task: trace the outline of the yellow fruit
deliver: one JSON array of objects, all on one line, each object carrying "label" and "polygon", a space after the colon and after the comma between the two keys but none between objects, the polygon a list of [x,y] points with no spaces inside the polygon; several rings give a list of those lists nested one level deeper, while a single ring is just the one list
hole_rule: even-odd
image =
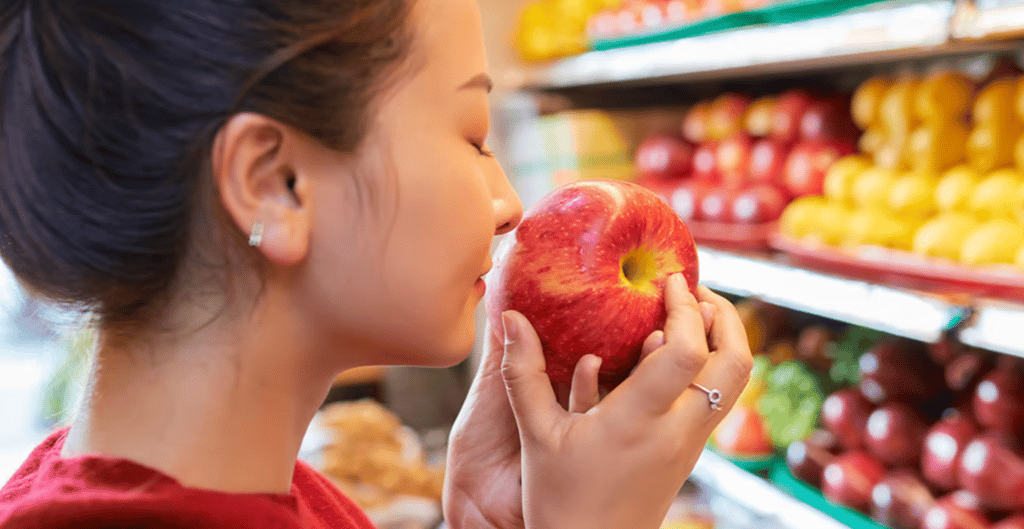
[{"label": "yellow fruit", "polygon": [[851,112],[854,122],[863,130],[869,129],[873,125],[877,123],[882,99],[891,86],[891,82],[887,77],[877,76],[863,82],[854,92],[851,104]]},{"label": "yellow fruit", "polygon": [[1014,213],[1014,199],[1022,184],[1022,177],[1015,169],[1003,169],[992,173],[977,184],[968,206],[981,218],[1010,218]]},{"label": "yellow fruit", "polygon": [[824,190],[825,196],[838,203],[852,203],[852,185],[856,178],[871,166],[870,160],[862,155],[850,155],[836,161],[827,171],[824,180]]},{"label": "yellow fruit", "polygon": [[751,351],[755,353],[759,353],[767,340],[768,334],[768,324],[765,320],[764,316],[757,311],[758,303],[748,300],[737,302],[735,306],[746,331],[749,346]]},{"label": "yellow fruit", "polygon": [[844,245],[850,247],[865,245],[883,246],[901,249],[909,249],[912,244],[913,235],[915,230],[912,223],[894,217],[882,210],[869,208],[857,211],[850,217]]},{"label": "yellow fruit", "polygon": [[900,136],[890,136],[887,141],[876,150],[873,157],[875,164],[879,167],[896,171],[903,171],[909,169],[910,165],[909,148],[909,136],[898,135]]},{"label": "yellow fruit", "polygon": [[779,221],[779,227],[782,233],[795,238],[804,238],[813,230],[820,211],[827,203],[824,197],[816,196],[809,196],[794,200],[784,210]]},{"label": "yellow fruit", "polygon": [[841,204],[835,203],[829,203],[820,209],[817,216],[814,220],[815,226],[809,237],[828,245],[840,245],[845,240],[849,219],[853,211]]},{"label": "yellow fruit", "polygon": [[1014,263],[1024,241],[1024,227],[1018,222],[1005,219],[997,219],[985,223],[971,232],[965,241],[961,250],[961,261],[971,265],[994,264],[1004,263],[1009,264]]},{"label": "yellow fruit", "polygon": [[1002,129],[997,126],[979,125],[972,130],[968,136],[966,147],[966,158],[969,164],[980,173],[987,173],[1010,165],[1013,161],[1014,149],[1017,139],[1017,134],[1006,129]]},{"label": "yellow fruit", "polygon": [[1013,153],[1013,157],[1014,165],[1020,170],[1024,171],[1024,135],[1022,135],[1017,141],[1014,146]]},{"label": "yellow fruit", "polygon": [[972,83],[964,74],[949,70],[941,70],[928,75],[922,82],[917,93],[916,106],[917,116],[924,122],[933,124],[950,122],[959,119],[965,115],[971,103],[972,89]]},{"label": "yellow fruit", "polygon": [[921,82],[915,77],[909,76],[896,81],[887,91],[881,102],[879,118],[886,130],[893,134],[899,134],[908,135],[918,122],[917,116],[914,110],[916,93]]},{"label": "yellow fruit", "polygon": [[942,211],[969,211],[969,203],[975,188],[981,179],[979,174],[968,165],[960,165],[949,170],[944,174],[936,186],[934,200],[938,209]]},{"label": "yellow fruit", "polygon": [[1016,115],[1019,120],[1024,124],[1024,78],[1021,78],[1018,82],[1015,91],[1015,95],[1014,99]]},{"label": "yellow fruit", "polygon": [[1000,79],[990,83],[981,90],[974,101],[972,115],[974,123],[998,130],[1009,130],[1020,127],[1014,111],[1015,106],[1014,101],[1016,93],[1016,81],[1012,79]]},{"label": "yellow fruit", "polygon": [[1020,268],[1024,268],[1024,244],[1016,254],[1014,265]]},{"label": "yellow fruit", "polygon": [[943,213],[927,222],[919,228],[915,234],[913,242],[913,252],[923,255],[954,260],[959,260],[961,249],[965,240],[978,225],[977,219],[971,215],[963,213]]},{"label": "yellow fruit", "polygon": [[762,379],[750,378],[746,386],[737,399],[737,405],[755,407],[758,401],[767,389],[767,383]]},{"label": "yellow fruit", "polygon": [[967,129],[962,124],[954,122],[948,122],[937,124],[931,124],[918,127],[911,135],[908,142],[909,158],[909,164],[915,171],[940,172],[964,160],[967,138]]},{"label": "yellow fruit", "polygon": [[871,155],[875,154],[887,141],[887,137],[885,131],[881,127],[876,125],[866,130],[861,136],[858,141],[858,148],[860,152]]},{"label": "yellow fruit", "polygon": [[1018,221],[1024,222],[1024,184],[1022,184],[1013,195],[1012,201],[1014,213]]},{"label": "yellow fruit", "polygon": [[897,179],[889,190],[888,205],[892,212],[899,216],[923,218],[932,214],[935,210],[934,196],[936,183],[933,176],[920,173],[911,173]]},{"label": "yellow fruit", "polygon": [[884,207],[888,201],[889,190],[899,174],[895,171],[879,167],[873,167],[864,171],[855,179],[852,189],[852,197],[855,204],[861,207]]}]

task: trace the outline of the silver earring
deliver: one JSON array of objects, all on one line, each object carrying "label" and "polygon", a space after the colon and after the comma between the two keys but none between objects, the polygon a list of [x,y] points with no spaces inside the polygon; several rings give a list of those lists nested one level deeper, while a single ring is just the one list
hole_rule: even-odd
[{"label": "silver earring", "polygon": [[261,244],[262,240],[264,226],[261,221],[256,221],[253,226],[248,242],[249,245],[253,247],[257,247]]}]

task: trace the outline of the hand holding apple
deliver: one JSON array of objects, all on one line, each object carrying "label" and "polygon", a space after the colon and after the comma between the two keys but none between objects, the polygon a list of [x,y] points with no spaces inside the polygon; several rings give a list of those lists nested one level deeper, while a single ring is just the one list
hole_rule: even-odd
[{"label": "hand holding apple", "polygon": [[695,245],[688,229],[667,203],[639,185],[618,181],[595,180],[574,183],[555,190],[532,207],[513,234],[508,235],[497,255],[487,306],[492,325],[500,325],[500,314],[509,309],[521,312],[534,325],[547,358],[547,372],[553,382],[570,382],[579,359],[590,353],[601,358],[601,380],[610,385],[622,381],[638,361],[644,340],[654,331],[664,328],[666,313],[664,298],[665,280],[672,274],[682,272],[691,291],[697,289],[698,265]]}]

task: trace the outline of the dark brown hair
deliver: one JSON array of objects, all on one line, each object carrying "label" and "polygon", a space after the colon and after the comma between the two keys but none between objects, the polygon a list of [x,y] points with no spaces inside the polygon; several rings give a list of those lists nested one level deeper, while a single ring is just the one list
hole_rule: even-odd
[{"label": "dark brown hair", "polygon": [[89,309],[105,323],[130,323],[165,298],[185,259],[209,161],[209,148],[217,131],[233,113],[251,110],[306,132],[334,149],[352,153],[367,133],[371,107],[385,77],[407,56],[407,0],[6,0],[0,16],[0,256],[25,285],[49,298]]}]

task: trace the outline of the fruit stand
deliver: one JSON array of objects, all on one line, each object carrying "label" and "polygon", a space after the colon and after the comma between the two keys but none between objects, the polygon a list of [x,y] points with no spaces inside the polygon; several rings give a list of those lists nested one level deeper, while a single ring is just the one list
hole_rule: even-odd
[{"label": "fruit stand", "polygon": [[[1024,42],[1024,3],[1010,1],[776,2],[643,0],[591,2],[576,24],[545,22],[541,9],[572,2],[541,0],[529,3],[517,21],[515,46],[528,61],[498,65],[500,117],[506,101],[515,118],[504,118],[506,168],[527,199],[568,180],[607,177],[636,181],[659,194],[688,224],[699,244],[702,283],[741,302],[752,344],[761,361],[739,405],[716,432],[691,478],[710,494],[719,511],[743,512],[747,519],[722,526],[800,528],[856,527],[1010,529],[1024,526],[1024,385],[1017,380],[1024,367],[1024,249],[1024,71],[1020,57]],[[573,33],[562,47],[539,48],[543,31]]]}]

